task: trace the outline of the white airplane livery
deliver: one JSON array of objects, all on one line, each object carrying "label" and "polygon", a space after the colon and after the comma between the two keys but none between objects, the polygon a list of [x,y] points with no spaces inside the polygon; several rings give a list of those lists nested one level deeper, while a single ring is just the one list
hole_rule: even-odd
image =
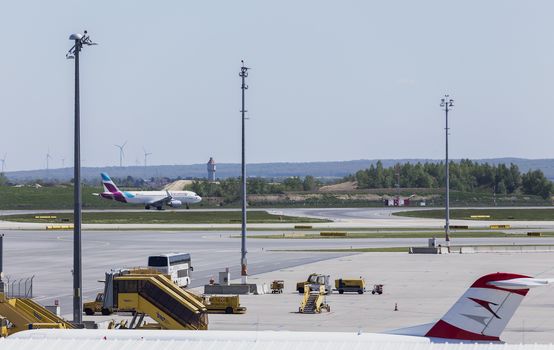
[{"label": "white airplane livery", "polygon": [[[102,349],[120,349],[124,343],[130,348],[135,347],[146,350],[163,348],[164,341],[170,349],[186,348],[191,350],[212,348],[217,349],[282,349],[286,350],[311,348],[320,349],[356,349],[373,350],[394,349],[417,350],[467,350],[491,349],[490,345],[502,343],[499,337],[530,288],[548,285],[554,283],[554,279],[543,279],[508,273],[493,273],[480,278],[474,283],[439,321],[425,325],[400,329],[383,333],[341,332],[237,331],[216,331],[98,330],[57,330],[43,329],[19,332],[7,338],[9,340],[29,340],[29,350],[33,344],[42,349],[53,349],[60,345],[60,340],[67,339],[77,344],[86,340],[89,346],[98,343]],[[21,350],[25,343],[16,341],[12,345],[7,342],[2,344],[6,350]],[[522,344],[508,349],[539,349],[535,344]],[[554,347],[548,346],[541,349],[554,349]]]},{"label": "white airplane livery", "polygon": [[164,205],[174,208],[184,205],[188,208],[190,204],[194,204],[199,202],[203,199],[194,192],[190,191],[120,191],[107,173],[101,173],[104,192],[94,195],[97,195],[105,199],[113,200],[125,203],[140,204],[144,205],[146,209],[155,208],[162,211]]}]

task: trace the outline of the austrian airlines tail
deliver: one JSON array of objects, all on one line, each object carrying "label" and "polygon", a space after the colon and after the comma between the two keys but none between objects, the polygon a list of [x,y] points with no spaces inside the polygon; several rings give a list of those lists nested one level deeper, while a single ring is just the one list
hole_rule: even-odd
[{"label": "austrian airlines tail", "polygon": [[105,192],[109,192],[113,193],[120,192],[118,188],[115,184],[111,179],[107,173],[101,173],[102,181],[104,189]]},{"label": "austrian airlines tail", "polygon": [[475,281],[471,286],[441,319],[435,323],[391,331],[386,333],[427,337],[436,342],[500,342],[500,336],[530,288],[547,285],[554,282],[552,279],[539,279],[511,273],[494,273],[482,277]]}]

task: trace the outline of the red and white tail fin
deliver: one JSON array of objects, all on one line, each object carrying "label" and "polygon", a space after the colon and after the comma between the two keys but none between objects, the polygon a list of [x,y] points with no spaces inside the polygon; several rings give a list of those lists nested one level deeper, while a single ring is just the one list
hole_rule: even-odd
[{"label": "red and white tail fin", "polygon": [[541,279],[510,273],[494,273],[482,277],[475,281],[471,286],[441,319],[435,323],[394,330],[386,333],[392,334],[418,336],[424,336],[440,342],[499,342],[501,334],[512,317],[530,288],[547,285],[554,282],[554,279]]},{"label": "red and white tail fin", "polygon": [[509,273],[494,273],[479,278],[462,296],[452,307],[425,335],[427,337],[449,339],[464,341],[500,341],[500,336],[531,287],[548,284],[550,280],[536,279],[521,275]]}]

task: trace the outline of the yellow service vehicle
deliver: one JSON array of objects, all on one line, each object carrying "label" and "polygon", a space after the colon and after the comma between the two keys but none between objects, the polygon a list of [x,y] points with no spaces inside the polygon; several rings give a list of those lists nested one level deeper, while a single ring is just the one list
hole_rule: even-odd
[{"label": "yellow service vehicle", "polygon": [[0,293],[0,322],[0,331],[2,336],[13,334],[17,332],[30,329],[45,328],[70,329],[75,328],[72,324],[64,320],[29,298],[8,298],[4,293]]},{"label": "yellow service vehicle", "polygon": [[8,320],[4,317],[0,316],[0,337],[7,337],[8,335]]},{"label": "yellow service vehicle", "polygon": [[330,307],[326,300],[326,291],[324,285],[319,285],[315,290],[311,288],[310,289],[306,288],[304,292],[304,296],[299,309],[299,313],[309,314],[320,313],[324,310],[330,313]]},{"label": "yellow service vehicle", "polygon": [[342,294],[346,292],[356,292],[359,294],[363,294],[365,291],[365,281],[363,278],[353,279],[344,279],[340,278],[335,280],[335,290]]},{"label": "yellow service vehicle", "polygon": [[308,285],[311,290],[314,291],[319,290],[319,286],[324,286],[326,295],[332,293],[332,288],[330,282],[330,276],[316,273],[311,273],[308,277],[306,281],[296,283],[296,289],[300,295],[305,292],[305,286]]},{"label": "yellow service vehicle", "polygon": [[273,280],[271,284],[271,293],[274,294],[279,294],[283,293],[284,285],[284,281],[282,280]]},{"label": "yellow service vehicle", "polygon": [[103,307],[104,301],[104,293],[98,293],[94,301],[85,302],[83,305],[83,309],[86,315],[93,315],[98,312],[101,312],[103,316],[104,315],[109,315],[113,313],[113,310],[108,309]]},{"label": "yellow service vehicle", "polygon": [[242,314],[246,312],[246,307],[240,305],[239,295],[232,296],[203,296],[203,302],[207,309],[209,313],[215,313],[238,314]]}]

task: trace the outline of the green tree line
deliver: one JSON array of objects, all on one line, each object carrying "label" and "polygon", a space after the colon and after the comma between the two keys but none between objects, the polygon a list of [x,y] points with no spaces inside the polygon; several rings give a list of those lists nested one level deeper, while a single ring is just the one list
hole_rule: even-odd
[{"label": "green tree line", "polygon": [[[247,194],[281,194],[287,192],[315,191],[321,186],[321,182],[312,176],[305,176],[304,178],[296,177],[287,178],[280,182],[274,182],[267,179],[256,177],[247,179]],[[191,185],[190,189],[201,196],[212,197],[223,197],[226,203],[238,201],[240,199],[241,183],[240,177],[235,177],[231,178],[223,179],[217,182],[195,181]]]},{"label": "green tree line", "polygon": [[[516,164],[507,165],[503,164],[495,165],[474,162],[470,160],[462,160],[458,162],[449,162],[450,176],[450,189],[464,192],[485,191],[491,191],[498,194],[505,194],[522,193],[532,195],[538,195],[545,199],[550,197],[554,190],[553,183],[546,178],[541,170],[532,170],[522,174]],[[353,175],[347,176],[344,180],[357,182],[359,188],[363,189],[390,188],[396,187],[399,180],[399,186],[405,188],[437,188],[444,187],[445,177],[445,167],[443,162],[435,163],[421,163],[413,164],[409,163],[399,164],[393,167],[384,168],[379,160],[375,165],[371,165],[368,169],[358,171]]]}]

